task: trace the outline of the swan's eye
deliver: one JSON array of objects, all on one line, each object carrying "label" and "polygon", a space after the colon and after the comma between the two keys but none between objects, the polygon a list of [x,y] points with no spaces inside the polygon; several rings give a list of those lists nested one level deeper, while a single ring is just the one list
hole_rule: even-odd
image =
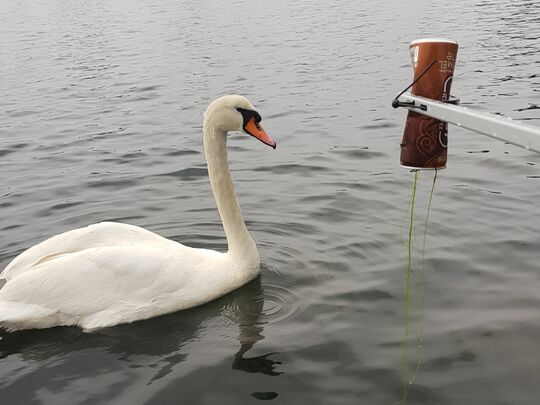
[{"label": "swan's eye", "polygon": [[257,111],[248,109],[244,109],[240,107],[237,107],[236,110],[241,113],[243,117],[244,123],[246,123],[253,118],[257,124],[261,122],[262,119],[260,115]]},{"label": "swan's eye", "polygon": [[262,119],[262,118],[258,112],[257,111],[253,111],[256,123],[259,124]]}]

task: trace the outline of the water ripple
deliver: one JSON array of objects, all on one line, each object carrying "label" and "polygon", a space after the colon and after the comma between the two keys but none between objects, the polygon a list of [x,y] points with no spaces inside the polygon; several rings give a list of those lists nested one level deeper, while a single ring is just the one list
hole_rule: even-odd
[{"label": "water ripple", "polygon": [[238,298],[227,302],[221,314],[229,320],[236,324],[242,324],[251,319],[252,324],[262,325],[289,322],[294,318],[300,315],[304,309],[304,300],[301,292],[295,283],[288,277],[269,267],[265,267],[263,275],[263,282],[261,286],[261,292],[248,301]]}]

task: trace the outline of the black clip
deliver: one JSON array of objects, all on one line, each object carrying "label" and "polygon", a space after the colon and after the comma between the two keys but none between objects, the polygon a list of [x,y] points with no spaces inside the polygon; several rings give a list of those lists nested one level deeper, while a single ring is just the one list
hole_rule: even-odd
[{"label": "black clip", "polygon": [[392,107],[395,108],[401,107],[412,108],[417,108],[423,111],[427,111],[427,106],[423,104],[417,105],[416,105],[414,101],[402,102],[397,99],[397,98],[392,101]]}]

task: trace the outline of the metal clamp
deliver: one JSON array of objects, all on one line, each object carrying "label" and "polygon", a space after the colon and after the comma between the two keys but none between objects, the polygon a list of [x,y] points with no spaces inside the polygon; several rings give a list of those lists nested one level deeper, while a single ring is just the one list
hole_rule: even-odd
[{"label": "metal clamp", "polygon": [[[395,108],[403,107],[408,108],[417,108],[423,111],[427,111],[427,106],[424,104],[416,104],[415,101],[404,101],[406,102],[401,101],[397,98],[395,98],[392,102],[392,107]],[[449,96],[451,97],[447,100],[441,100],[442,103],[454,105],[459,106],[460,104],[460,99],[457,98],[453,96]],[[436,101],[438,100],[433,100]]]},{"label": "metal clamp", "polygon": [[392,101],[392,107],[395,108],[401,107],[410,108],[417,108],[423,111],[427,111],[427,106],[422,104],[417,105],[414,101],[409,101],[405,102],[399,101],[397,98]]}]

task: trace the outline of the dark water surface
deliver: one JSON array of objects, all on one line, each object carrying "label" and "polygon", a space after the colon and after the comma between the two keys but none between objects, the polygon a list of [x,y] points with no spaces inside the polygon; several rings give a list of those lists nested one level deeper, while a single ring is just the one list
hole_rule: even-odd
[{"label": "dark water surface", "polygon": [[[199,308],[88,334],[68,328],[0,335],[0,403],[7,404],[247,404],[267,400],[284,404],[393,404],[401,399],[407,257],[408,209],[413,175],[399,166],[399,145],[406,112],[391,109],[391,98],[412,79],[407,43],[419,37],[450,37],[460,43],[453,93],[473,109],[505,114],[540,126],[540,110],[528,106],[540,103],[540,8],[537,1],[376,1],[146,1],[0,1],[0,269],[27,247],[59,232],[105,220],[122,221],[141,226],[188,245],[219,249],[226,248],[221,225],[210,191],[202,150],[201,115],[211,100],[228,92],[246,95],[263,115],[263,125],[279,144],[275,152],[243,135],[230,136],[231,167],[247,224],[259,246],[263,264],[261,277],[235,292]],[[408,404],[536,404],[540,395],[540,156],[451,126],[448,168],[438,174],[426,241],[425,266],[426,276],[423,349],[416,377],[417,337],[421,330],[419,272],[432,173],[420,173],[415,214],[408,379],[413,378]]]}]

